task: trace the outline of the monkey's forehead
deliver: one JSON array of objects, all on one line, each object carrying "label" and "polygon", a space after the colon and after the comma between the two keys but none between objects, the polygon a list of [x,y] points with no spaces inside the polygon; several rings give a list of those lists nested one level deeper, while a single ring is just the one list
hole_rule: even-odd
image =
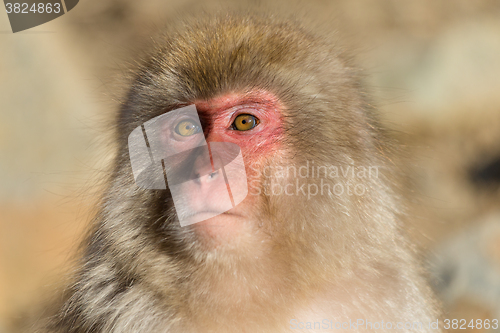
[{"label": "monkey's forehead", "polygon": [[279,94],[286,82],[287,89],[318,81],[311,78],[323,74],[327,67],[339,71],[344,67],[333,53],[323,47],[320,39],[301,28],[283,21],[262,18],[226,16],[206,19],[162,37],[155,42],[156,47],[138,75],[138,88],[145,87],[162,89],[164,94],[171,94],[173,99],[207,99],[221,93],[257,87],[270,90]]}]

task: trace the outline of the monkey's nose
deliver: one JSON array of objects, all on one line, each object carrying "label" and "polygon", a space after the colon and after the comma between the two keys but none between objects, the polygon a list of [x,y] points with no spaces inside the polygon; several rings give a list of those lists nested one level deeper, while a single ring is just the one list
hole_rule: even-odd
[{"label": "monkey's nose", "polygon": [[220,170],[217,170],[217,171],[210,173],[207,177],[207,181],[211,181],[217,178],[220,174]]}]

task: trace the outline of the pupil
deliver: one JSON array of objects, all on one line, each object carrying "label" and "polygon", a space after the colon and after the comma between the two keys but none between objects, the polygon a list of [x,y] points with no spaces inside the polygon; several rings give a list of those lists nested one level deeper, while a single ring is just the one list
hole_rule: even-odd
[{"label": "pupil", "polygon": [[246,120],[242,120],[242,124],[245,124],[247,121]]}]

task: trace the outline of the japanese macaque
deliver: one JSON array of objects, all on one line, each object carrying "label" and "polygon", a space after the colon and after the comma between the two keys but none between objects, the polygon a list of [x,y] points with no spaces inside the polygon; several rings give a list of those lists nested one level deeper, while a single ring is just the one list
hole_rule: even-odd
[{"label": "japanese macaque", "polygon": [[[398,194],[393,168],[388,157],[390,146],[381,130],[359,82],[357,70],[350,65],[348,56],[327,38],[309,32],[298,24],[250,15],[224,15],[201,19],[156,39],[153,51],[136,72],[132,84],[116,118],[117,153],[109,183],[101,201],[93,230],[86,241],[81,265],[64,303],[47,326],[47,332],[75,333],[204,332],[267,332],[320,331],[343,328],[361,331],[401,329],[408,331],[431,331],[437,319],[434,302],[409,245],[400,229],[404,208]],[[174,129],[181,140],[188,140],[192,133],[202,133],[207,143],[226,142],[238,145],[243,158],[248,187],[245,199],[225,212],[196,223],[181,226],[170,189],[142,189],[135,181],[129,154],[128,137],[134,130],[153,118],[190,105],[196,106],[199,123],[185,123]],[[197,156],[191,171],[197,173]],[[209,180],[200,178],[200,189]]]}]

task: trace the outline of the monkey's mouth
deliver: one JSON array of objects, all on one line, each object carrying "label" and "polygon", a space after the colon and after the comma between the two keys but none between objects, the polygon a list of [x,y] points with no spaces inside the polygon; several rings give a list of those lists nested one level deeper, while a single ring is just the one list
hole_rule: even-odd
[{"label": "monkey's mouth", "polygon": [[222,213],[210,210],[202,210],[193,215],[193,217],[200,220],[200,222],[194,223],[192,226],[198,235],[203,239],[208,242],[207,245],[211,247],[214,246],[218,247],[224,244],[230,244],[241,236],[247,234],[247,235],[251,234],[248,223],[245,223],[246,220],[244,216],[230,210]]},{"label": "monkey's mouth", "polygon": [[215,220],[216,217],[220,216],[224,219],[228,217],[238,217],[239,215],[232,213],[228,211],[222,212],[219,210],[201,210],[199,211],[193,212],[185,217],[184,218],[187,223],[188,224],[192,224],[197,223],[204,222],[208,220]]},{"label": "monkey's mouth", "polygon": [[185,218],[188,220],[192,220],[196,219],[199,222],[201,222],[221,214],[224,214],[219,211],[213,210],[203,210],[195,212],[194,212],[190,214]]}]

